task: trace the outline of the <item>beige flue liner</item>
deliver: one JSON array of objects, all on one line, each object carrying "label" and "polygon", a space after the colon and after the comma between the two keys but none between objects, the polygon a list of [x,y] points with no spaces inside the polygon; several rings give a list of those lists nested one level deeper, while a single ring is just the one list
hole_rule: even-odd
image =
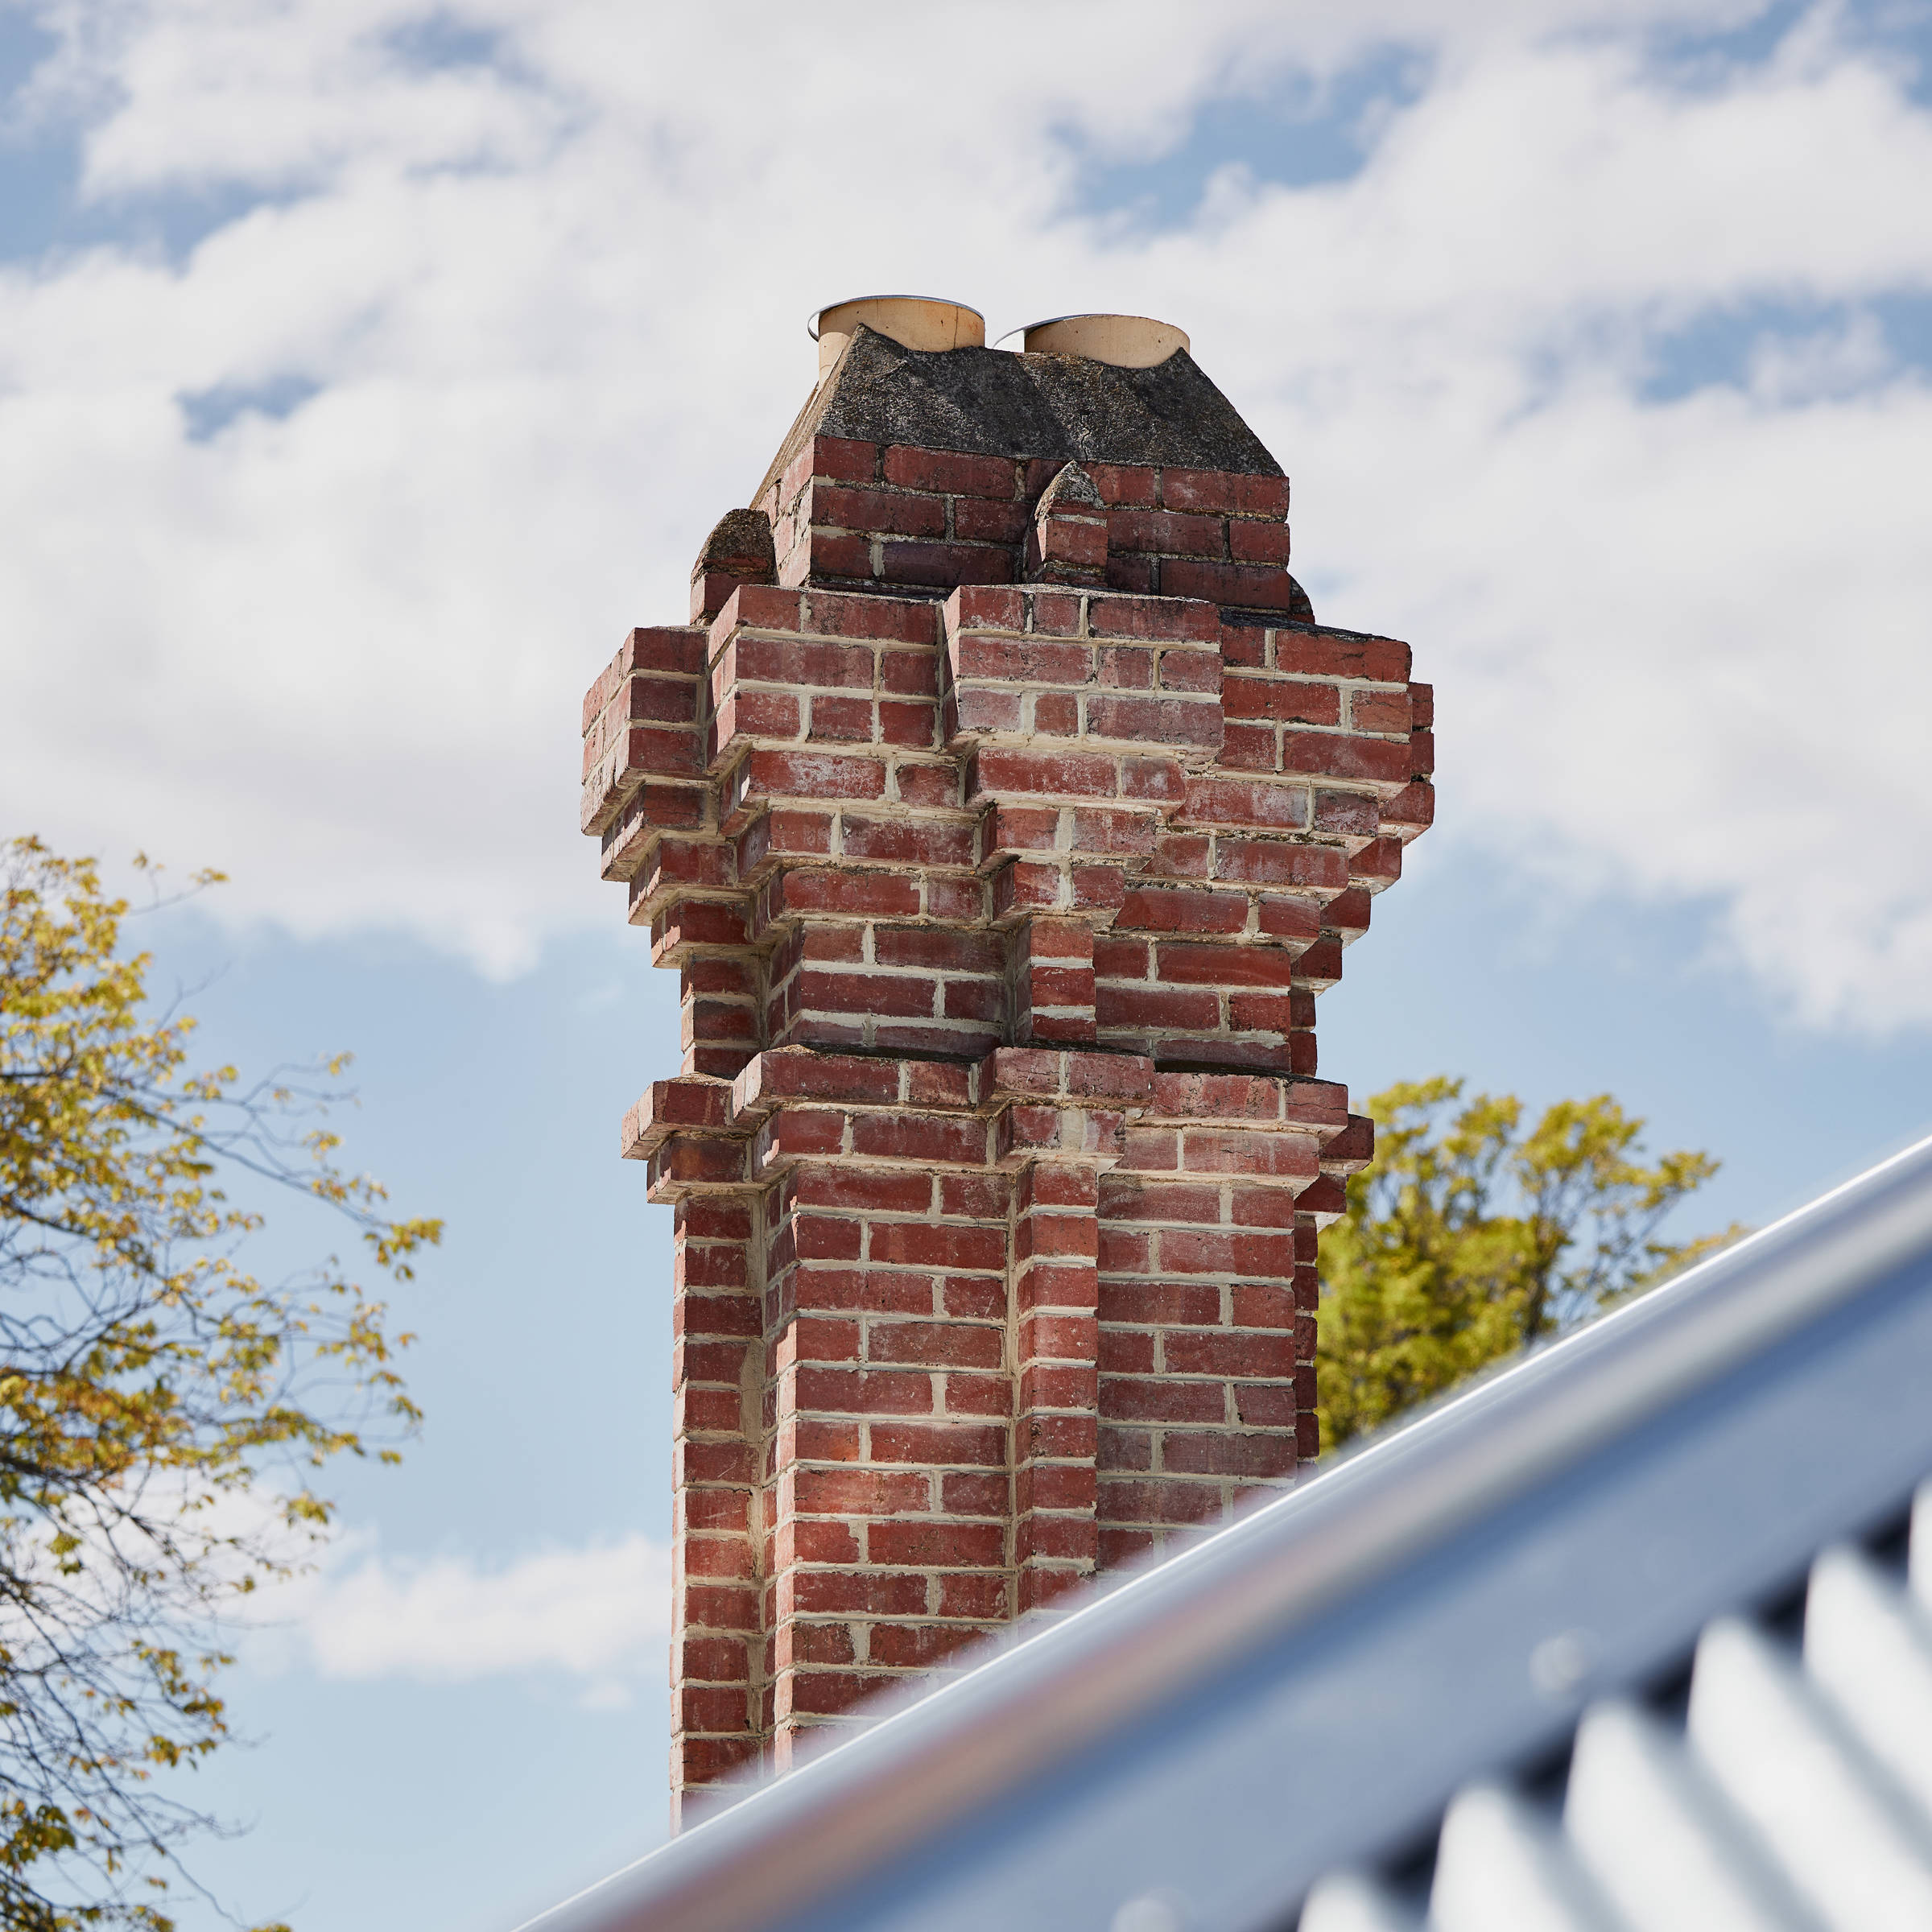
[{"label": "beige flue liner", "polygon": [[1151,367],[1165,361],[1177,350],[1191,348],[1188,334],[1174,325],[1145,316],[1107,314],[1085,314],[1058,317],[1029,325],[1022,332],[1024,353],[1080,356],[1128,368]]},{"label": "beige flue liner", "polygon": [[980,312],[960,303],[910,295],[876,295],[844,300],[820,309],[809,324],[819,343],[819,370],[821,379],[832,366],[860,324],[910,349],[931,351],[985,345],[985,324]]}]

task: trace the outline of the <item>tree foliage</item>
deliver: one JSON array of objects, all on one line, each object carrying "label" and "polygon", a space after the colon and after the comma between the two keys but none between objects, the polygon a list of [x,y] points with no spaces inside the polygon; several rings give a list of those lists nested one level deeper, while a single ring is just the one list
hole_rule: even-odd
[{"label": "tree foliage", "polygon": [[407,1336],[332,1257],[298,1278],[266,1286],[243,1269],[239,1252],[263,1216],[229,1196],[229,1185],[265,1199],[291,1189],[350,1222],[375,1268],[401,1280],[440,1224],[390,1218],[381,1186],[335,1165],[337,1137],[318,1123],[335,1095],[279,1077],[244,1086],[233,1067],[189,1071],[192,1019],[150,1006],[150,956],[121,952],[128,902],[106,894],[95,865],[23,838],[0,848],[0,1923],[38,1932],[89,1923],[134,1924],[162,1932],[181,1841],[215,1823],[180,1798],[181,1774],[230,1736],[218,1678],[226,1616],[257,1584],[298,1563],[331,1518],[313,1472],[338,1454],[388,1458],[418,1418],[394,1366]]},{"label": "tree foliage", "polygon": [[1525,1133],[1522,1103],[1514,1096],[1479,1095],[1464,1101],[1462,1081],[1443,1077],[1393,1086],[1367,1103],[1377,1128],[1375,1159],[1348,1183],[1346,1214],[1323,1233],[1316,1364],[1324,1450],[1450,1388],[1480,1368],[1655,1282],[1741,1233],[1740,1228],[1678,1245],[1656,1238],[1666,1216],[1719,1170],[1708,1154],[1678,1150],[1649,1160],[1640,1144],[1645,1121],[1627,1115],[1611,1096],[1554,1103]]}]

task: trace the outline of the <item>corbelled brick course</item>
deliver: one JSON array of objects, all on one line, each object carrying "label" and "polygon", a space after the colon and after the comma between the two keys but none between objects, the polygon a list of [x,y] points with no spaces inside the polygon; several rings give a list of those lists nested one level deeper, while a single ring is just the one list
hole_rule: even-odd
[{"label": "corbelled brick course", "polygon": [[762,1752],[779,1765],[866,1695],[1269,1484],[1312,1454],[1315,1234],[1373,1145],[1340,1086],[1317,1078],[1314,1004],[1430,812],[1430,701],[1400,642],[1319,627],[1287,569],[1286,481],[1278,475],[940,448],[805,434],[757,504],[774,541],[733,512],[698,559],[691,625],[634,631],[585,699],[584,823],[683,991],[683,1071],[654,1084],[624,1122],[623,1149],[675,1210],[676,1573],[674,1785],[680,1793]]}]

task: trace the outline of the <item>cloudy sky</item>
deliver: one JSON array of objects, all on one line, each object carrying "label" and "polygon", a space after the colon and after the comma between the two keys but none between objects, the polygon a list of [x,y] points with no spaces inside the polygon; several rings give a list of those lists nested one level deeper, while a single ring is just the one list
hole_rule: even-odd
[{"label": "cloudy sky", "polygon": [[1920,0],[1809,6],[1731,0],[1389,0],[695,7],[585,0],[0,0],[0,823],[75,848],[223,867],[234,883],[149,935],[225,1049],[262,1061],[355,1046],[365,1098],[351,1150],[452,1233],[414,1301],[430,1434],[402,1474],[347,1484],[347,1537],[251,1650],[237,1687],[261,1743],[209,1784],[257,1831],[204,1863],[244,1915],[298,1914],[301,1932],[460,1922],[494,1932],[660,1830],[668,1228],[611,1155],[621,1108],[675,1058],[675,1010],[574,828],[579,697],[630,624],[681,619],[689,560],[716,515],[745,499],[812,379],[806,312],[843,295],[906,288],[970,300],[997,334],[1040,315],[1097,308],[1170,317],[1294,477],[1297,566],[1324,618],[1407,636],[1439,693],[1439,821],[1325,1004],[1323,1070],[1365,1093],[1393,1077],[1449,1070],[1540,1100],[1608,1088],[1728,1166],[1699,1218],[1760,1221],[1932,1124],[1932,18]]}]

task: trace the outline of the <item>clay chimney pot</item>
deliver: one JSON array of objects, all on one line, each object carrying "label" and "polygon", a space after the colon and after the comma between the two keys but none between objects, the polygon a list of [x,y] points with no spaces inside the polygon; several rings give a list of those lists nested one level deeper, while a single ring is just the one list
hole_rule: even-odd
[{"label": "clay chimney pot", "polygon": [[1174,325],[1145,316],[1107,314],[1085,314],[1057,317],[1029,325],[1022,332],[1023,353],[1076,356],[1129,368],[1151,367],[1166,361],[1177,350],[1190,349],[1190,336]]},{"label": "clay chimney pot", "polygon": [[985,345],[985,319],[978,312],[962,303],[943,299],[900,295],[848,299],[819,309],[809,320],[808,329],[819,343],[819,365],[821,379],[836,361],[855,329],[861,324],[906,348],[920,351],[936,351]]}]

